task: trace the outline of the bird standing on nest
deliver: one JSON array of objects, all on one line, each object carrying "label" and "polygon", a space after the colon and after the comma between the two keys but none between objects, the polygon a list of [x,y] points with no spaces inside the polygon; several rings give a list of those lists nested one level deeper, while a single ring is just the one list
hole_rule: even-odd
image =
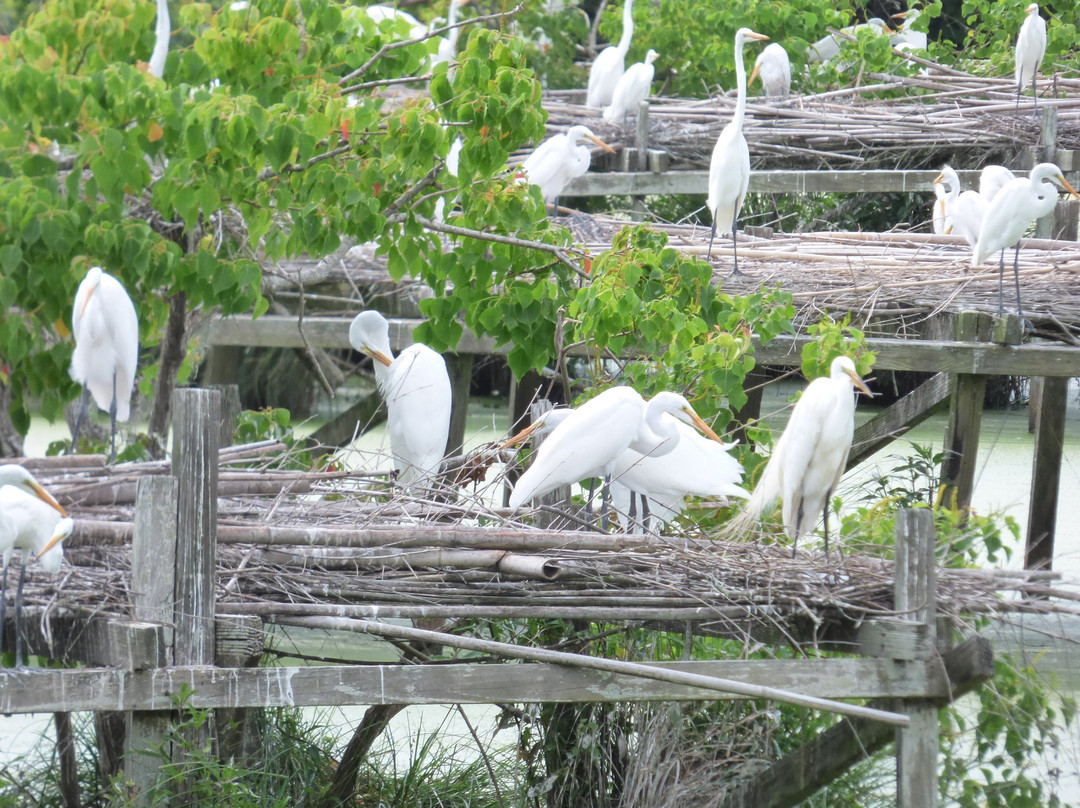
[{"label": "bird standing on nest", "polygon": [[936,187],[942,186],[946,188],[943,204],[945,220],[944,234],[955,234],[964,237],[970,246],[974,247],[977,242],[982,221],[988,208],[988,203],[980,193],[971,190],[960,192],[960,179],[955,170],[946,164],[939,175],[934,181]]},{"label": "bird standing on nest", "polygon": [[623,10],[623,25],[619,43],[615,46],[608,46],[599,54],[590,67],[586,98],[586,106],[598,109],[604,108],[611,103],[615,88],[625,69],[625,58],[630,46],[634,28],[632,9],[634,0],[626,0]]},{"label": "bird standing on nest", "polygon": [[529,183],[539,186],[545,203],[557,206],[558,197],[571,180],[586,173],[591,163],[591,152],[584,142],[589,140],[614,155],[614,150],[600,139],[585,125],[574,125],[564,134],[555,135],[541,143],[522,163],[520,167]]},{"label": "bird standing on nest", "polygon": [[1021,27],[1015,47],[1015,68],[1014,72],[1017,89],[1016,111],[1018,114],[1020,96],[1023,88],[1030,80],[1033,93],[1034,111],[1037,115],[1037,74],[1045,53],[1047,41],[1045,21],[1041,18],[1037,3],[1031,3],[1026,10],[1026,17]]},{"label": "bird standing on nest", "polygon": [[756,77],[761,74],[762,82],[767,97],[774,97],[785,98],[790,94],[791,78],[791,69],[789,57],[785,49],[778,43],[772,43],[764,48],[758,56],[748,81],[748,85],[752,86]]},{"label": "bird standing on nest", "polygon": [[604,120],[613,125],[624,124],[627,115],[636,115],[640,103],[648,97],[655,72],[653,63],[659,54],[654,50],[650,49],[643,62],[632,65],[623,75],[616,86],[611,103],[603,112]]},{"label": "bird standing on nest", "polygon": [[742,513],[733,520],[725,532],[729,534],[745,533],[759,520],[763,512],[778,498],[782,499],[782,516],[785,533],[792,542],[792,554],[794,558],[798,539],[816,526],[819,513],[824,517],[825,553],[828,557],[828,503],[845,469],[853,438],[856,388],[867,395],[872,395],[858,374],[854,363],[848,356],[839,356],[832,361],[829,376],[816,379],[807,387],[793,409],[790,420],[771,454],[761,478]]}]

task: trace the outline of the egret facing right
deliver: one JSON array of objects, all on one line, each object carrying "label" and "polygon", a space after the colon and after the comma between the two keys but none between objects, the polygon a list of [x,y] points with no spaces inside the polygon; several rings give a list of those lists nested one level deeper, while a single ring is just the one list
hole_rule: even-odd
[{"label": "egret facing right", "polygon": [[70,370],[70,376],[84,387],[71,444],[72,452],[76,450],[79,432],[92,394],[98,408],[110,414],[111,434],[109,463],[116,458],[115,438],[117,421],[126,423],[130,414],[130,397],[134,383],[138,354],[139,323],[134,305],[121,283],[99,267],[93,267],[87,273],[76,293],[72,319],[72,331],[75,343]]},{"label": "egret facing right", "polygon": [[585,125],[574,125],[564,134],[557,134],[544,141],[520,165],[529,183],[539,186],[545,203],[555,205],[565,186],[573,179],[586,173],[591,163],[591,152],[584,142],[589,140],[614,155],[614,150],[600,139]]},{"label": "egret facing right", "polygon": [[1026,10],[1026,18],[1020,29],[1015,48],[1015,77],[1017,88],[1016,112],[1018,113],[1020,96],[1023,87],[1030,81],[1032,86],[1034,103],[1034,111],[1037,115],[1037,74],[1045,53],[1047,40],[1045,21],[1041,18],[1037,3],[1031,3]]},{"label": "egret facing right", "polygon": [[723,129],[714,147],[710,163],[708,196],[706,204],[712,216],[712,226],[707,258],[711,258],[712,245],[719,224],[731,228],[734,256],[734,275],[740,275],[737,260],[736,233],[738,215],[748,188],[750,173],[750,160],[748,146],[742,131],[746,102],[746,76],[743,55],[744,44],[749,39],[762,41],[769,38],[744,27],[738,30],[735,37],[735,64],[738,91],[736,109],[733,119]]}]

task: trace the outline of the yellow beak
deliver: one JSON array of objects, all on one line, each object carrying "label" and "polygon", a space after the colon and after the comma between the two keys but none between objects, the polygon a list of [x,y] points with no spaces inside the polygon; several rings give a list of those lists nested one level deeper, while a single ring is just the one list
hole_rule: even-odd
[{"label": "yellow beak", "polygon": [[704,435],[717,442],[723,444],[723,441],[708,425],[692,408],[688,407],[683,409],[690,417],[695,425]]},{"label": "yellow beak", "polygon": [[534,422],[529,426],[525,428],[500,446],[500,449],[512,448],[525,442],[531,434],[540,428],[544,423],[543,418]]},{"label": "yellow beak", "polygon": [[68,535],[68,534],[61,530],[57,530],[42,550],[35,556],[39,559],[51,550],[58,543]]},{"label": "yellow beak", "polygon": [[98,287],[94,286],[89,291],[80,310],[79,316],[80,318],[85,315],[85,311],[91,298]]},{"label": "yellow beak", "polygon": [[857,389],[869,396],[873,396],[872,392],[871,392],[858,374],[849,371],[845,371]]},{"label": "yellow beak", "polygon": [[1058,175],[1057,178],[1058,180],[1069,193],[1076,198],[1080,200],[1080,195],[1062,175]]},{"label": "yellow beak", "polygon": [[67,517],[68,513],[45,489],[35,482],[29,483],[39,498],[58,511],[62,516]]},{"label": "yellow beak", "polygon": [[615,150],[603,141],[597,137],[593,135],[586,136],[593,142],[597,145],[604,149],[611,154],[616,154]]},{"label": "yellow beak", "polygon": [[363,351],[375,360],[388,367],[392,365],[392,360],[385,354],[380,351],[365,346]]},{"label": "yellow beak", "polygon": [[770,40],[768,36],[751,31],[747,36],[750,38],[761,41],[765,41]]},{"label": "yellow beak", "polygon": [[748,85],[752,85],[754,81],[757,77],[759,75],[760,69],[758,65],[755,65],[750,76],[748,81]]},{"label": "yellow beak", "polygon": [[938,175],[938,176],[933,182],[933,184],[938,184],[943,182],[945,178],[943,173],[942,173]]}]

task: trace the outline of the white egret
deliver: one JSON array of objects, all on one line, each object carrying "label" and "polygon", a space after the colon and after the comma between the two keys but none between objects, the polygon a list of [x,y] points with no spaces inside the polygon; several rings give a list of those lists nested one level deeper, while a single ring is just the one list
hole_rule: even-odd
[{"label": "white egret", "polygon": [[74,522],[50,503],[16,485],[0,486],[0,560],[3,566],[0,583],[0,642],[6,614],[6,595],[7,569],[14,549],[21,549],[20,572],[15,602],[15,641],[16,667],[22,667],[22,629],[21,622],[24,578],[29,554],[36,556],[46,571],[52,573],[58,572],[62,563],[63,553],[61,542],[71,534]]},{"label": "white egret", "polygon": [[[841,50],[841,41],[834,35],[830,34],[807,47],[805,57],[807,62],[829,61],[839,55]],[[890,30],[884,20],[876,17],[870,17],[867,22],[841,28],[839,32],[852,36],[857,36],[860,30],[870,30],[876,35],[888,34]]]},{"label": "white egret", "polygon": [[1010,181],[1016,178],[1014,173],[1004,166],[991,164],[984,167],[980,174],[978,192],[989,204],[999,191]]},{"label": "white egret", "polygon": [[520,168],[525,172],[529,183],[539,186],[545,203],[555,204],[560,194],[570,180],[586,173],[591,162],[590,149],[582,143],[587,140],[614,154],[614,150],[595,135],[585,125],[574,125],[564,134],[554,135],[543,142],[521,164]]},{"label": "white egret", "polygon": [[134,383],[138,354],[139,323],[134,305],[121,283],[99,267],[92,267],[77,290],[73,309],[72,330],[75,344],[70,371],[70,376],[84,387],[72,440],[72,451],[76,451],[78,436],[91,394],[98,408],[110,413],[111,431],[109,463],[116,457],[115,438],[117,421],[126,422],[130,414],[130,397]]},{"label": "white egret", "polygon": [[936,186],[946,186],[946,195],[944,200],[945,218],[945,233],[959,235],[965,238],[969,245],[974,247],[978,240],[981,224],[989,205],[983,196],[974,190],[960,192],[960,181],[956,171],[946,164],[934,182]]},{"label": "white egret", "polygon": [[722,223],[726,229],[730,223],[733,242],[734,260],[734,274],[739,275],[737,259],[736,233],[738,214],[747,191],[750,173],[750,160],[748,146],[742,131],[746,102],[746,76],[742,50],[747,39],[767,41],[768,37],[744,27],[739,29],[735,36],[735,66],[738,90],[736,109],[733,119],[724,127],[713,149],[710,164],[707,206],[712,216],[712,225],[707,258],[711,258],[711,251],[718,224]]},{"label": "white egret", "polygon": [[747,84],[752,85],[756,77],[760,74],[765,91],[766,97],[776,97],[785,98],[790,94],[791,80],[791,69],[789,57],[785,49],[778,43],[771,43],[763,49],[757,58]]},{"label": "white egret", "polygon": [[12,486],[40,499],[54,509],[64,518],[68,515],[65,509],[41,486],[33,475],[21,465],[13,464],[0,464],[0,487],[7,486]]},{"label": "white egret", "polygon": [[1022,316],[1018,270],[1019,241],[1031,223],[1054,210],[1059,189],[1054,185],[1055,181],[1076,198],[1080,199],[1080,194],[1070,185],[1056,164],[1042,163],[1035,166],[1028,178],[1017,178],[1009,182],[997,193],[984,216],[972,257],[972,266],[976,267],[1000,249],[999,270],[999,317],[1003,312],[1004,249],[1015,244],[1014,272],[1017,300],[1017,313]]},{"label": "white egret", "polygon": [[623,24],[621,36],[617,46],[608,46],[599,54],[590,67],[586,98],[586,106],[599,109],[611,103],[615,88],[625,69],[625,58],[630,46],[634,28],[632,12],[633,0],[626,0],[623,10]]},{"label": "white egret", "polygon": [[444,358],[424,344],[416,343],[406,348],[395,358],[390,347],[389,324],[381,314],[375,311],[363,311],[356,316],[350,325],[349,340],[353,347],[373,358],[376,383],[386,402],[391,449],[399,482],[407,486],[429,481],[438,474],[447,446],[452,399],[451,386]]},{"label": "white egret", "polygon": [[935,198],[932,209],[932,220],[933,232],[938,235],[945,234],[947,229],[945,208],[946,192],[942,184],[935,180],[933,187]]},{"label": "white egret", "polygon": [[1026,17],[1021,27],[1015,47],[1015,68],[1014,72],[1017,89],[1016,113],[1018,113],[1020,96],[1023,88],[1030,80],[1032,87],[1035,113],[1037,113],[1037,74],[1045,53],[1047,40],[1045,21],[1041,18],[1037,3],[1031,3],[1026,10]]},{"label": "white egret", "polygon": [[798,538],[815,528],[819,514],[824,517],[825,551],[828,556],[828,503],[844,471],[853,438],[855,401],[854,388],[871,395],[850,357],[840,356],[831,361],[830,375],[813,380],[795,405],[786,428],[777,442],[760,480],[742,514],[733,521],[731,530],[746,529],[778,498],[782,498],[782,515],[785,532],[792,541],[794,558]]},{"label": "white egret", "polygon": [[168,0],[157,0],[157,14],[155,28],[155,42],[149,62],[149,72],[158,79],[163,77],[168,52],[171,33],[171,22],[168,4]]},{"label": "white egret", "polygon": [[915,50],[926,50],[928,45],[928,38],[927,33],[914,30],[912,26],[921,13],[918,9],[912,9],[907,11],[892,15],[891,19],[898,19],[902,21],[899,30],[890,37],[891,44],[897,49],[906,51]]},{"label": "white egret", "polygon": [[656,50],[650,49],[647,53],[643,62],[636,63],[626,70],[616,85],[610,105],[604,110],[603,119],[611,124],[624,123],[626,115],[636,115],[640,103],[649,96],[655,71],[653,63],[658,56]]},{"label": "white egret", "polygon": [[[611,387],[571,412],[552,432],[539,449],[533,462],[515,485],[508,504],[514,511],[532,500],[561,486],[573,483],[602,472],[607,486],[619,455],[628,448],[648,456],[659,456],[674,450],[680,435],[675,426],[675,418],[696,427],[718,443],[722,442],[680,394],[663,391],[647,402],[630,387]],[[520,433],[506,445],[518,444],[542,423],[543,419]],[[664,412],[673,415],[674,419],[663,419]],[[606,503],[602,511],[606,520]]]}]

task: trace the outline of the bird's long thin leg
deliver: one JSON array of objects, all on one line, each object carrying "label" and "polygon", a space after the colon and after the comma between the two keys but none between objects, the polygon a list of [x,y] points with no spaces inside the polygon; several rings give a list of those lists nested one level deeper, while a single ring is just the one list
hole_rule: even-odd
[{"label": "bird's long thin leg", "polygon": [[742,274],[739,270],[738,266],[737,247],[737,220],[733,220],[731,233],[732,233],[734,264],[733,276],[741,276]]},{"label": "bird's long thin leg", "polygon": [[1017,309],[1018,316],[1023,317],[1018,270],[1018,259],[1020,246],[1018,241],[1015,249],[1014,258],[1014,280],[1016,289]]},{"label": "bird's long thin leg", "polygon": [[0,577],[0,656],[2,656],[3,648],[3,644],[6,616],[6,593],[7,571],[7,564],[3,563],[2,577]]},{"label": "bird's long thin leg", "polygon": [[89,403],[89,390],[84,385],[81,397],[78,414],[77,414],[75,427],[72,434],[71,448],[68,454],[75,454],[77,451],[77,443],[83,420],[87,412]]},{"label": "bird's long thin leg", "polygon": [[649,506],[647,497],[643,494],[641,495],[642,503],[642,520],[643,532],[649,532],[651,529],[651,519]]},{"label": "bird's long thin leg", "polygon": [[709,246],[707,254],[707,260],[711,260],[711,252],[717,229],[717,223],[714,215],[711,229],[710,236]]},{"label": "bird's long thin leg", "polygon": [[801,528],[803,521],[804,514],[803,501],[800,499],[796,514],[796,522],[795,537],[793,541],[792,558],[796,557],[797,540],[801,532]]},{"label": "bird's long thin leg", "polygon": [[831,489],[827,492],[823,508],[824,530],[824,548],[826,561],[828,561],[829,553],[829,536],[828,523],[829,503],[832,493]]},{"label": "bird's long thin leg", "polygon": [[607,533],[609,524],[608,515],[610,492],[610,483],[611,481],[610,474],[606,474],[604,478],[604,489],[601,502],[601,530]]},{"label": "bird's long thin leg", "polygon": [[1034,109],[1033,114],[1036,117],[1038,117],[1037,95],[1037,69],[1033,71],[1032,81]]},{"label": "bird's long thin leg", "polygon": [[630,497],[630,504],[629,511],[627,515],[627,524],[624,529],[627,534],[631,533],[636,523],[637,513],[636,503],[638,495],[635,491],[631,490]]},{"label": "bird's long thin leg", "polygon": [[1019,104],[1020,97],[1022,88],[1022,82],[1018,80],[1017,87],[1016,103],[1015,110],[1014,114],[1018,114]]},{"label": "bird's long thin leg", "polygon": [[592,510],[596,484],[596,478],[594,477],[589,479],[588,495],[586,503],[586,512],[591,523],[592,517]]},{"label": "bird's long thin leg", "polygon": [[1000,251],[999,260],[999,298],[998,317],[1003,316],[1003,282],[1004,266],[1003,264],[1004,248]]},{"label": "bird's long thin leg", "polygon": [[26,565],[24,556],[26,551],[24,550],[20,552],[20,572],[15,603],[15,668],[23,668],[22,645],[22,641],[23,627],[22,622],[23,600],[23,590]]},{"label": "bird's long thin leg", "polygon": [[117,375],[114,369],[113,378],[113,390],[110,408],[110,421],[111,425],[110,438],[110,449],[109,464],[114,463],[116,458],[115,436],[116,432],[117,400]]}]

